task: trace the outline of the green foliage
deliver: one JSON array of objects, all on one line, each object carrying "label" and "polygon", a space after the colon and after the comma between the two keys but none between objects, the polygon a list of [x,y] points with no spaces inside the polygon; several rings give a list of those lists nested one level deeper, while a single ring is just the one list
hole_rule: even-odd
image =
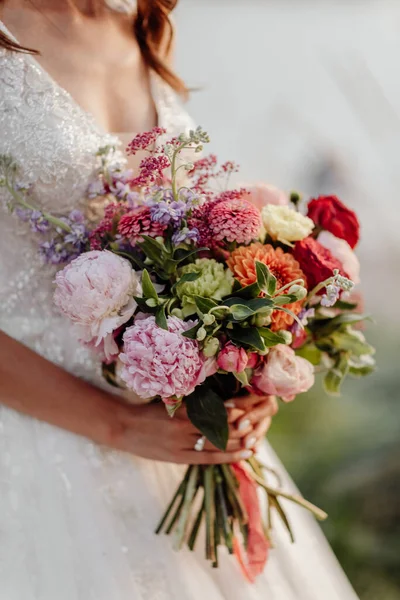
[{"label": "green foliage", "polygon": [[213,390],[208,385],[204,385],[196,388],[194,392],[189,396],[185,398],[185,402],[189,419],[198,430],[215,446],[222,451],[226,450],[229,434],[227,412],[222,398]]}]

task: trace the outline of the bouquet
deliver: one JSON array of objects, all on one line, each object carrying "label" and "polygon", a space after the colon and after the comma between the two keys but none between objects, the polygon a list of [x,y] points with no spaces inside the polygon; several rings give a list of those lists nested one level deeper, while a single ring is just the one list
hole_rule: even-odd
[{"label": "bouquet", "polygon": [[[56,273],[54,303],[70,321],[82,342],[101,353],[104,377],[112,384],[127,389],[146,401],[163,402],[171,418],[184,402],[189,418],[202,435],[195,446],[201,452],[206,437],[217,449],[224,450],[228,441],[227,398],[249,392],[279,397],[285,403],[313,387],[316,372],[323,372],[326,392],[336,395],[348,374],[358,377],[369,374],[374,368],[373,350],[358,325],[365,317],[358,312],[352,288],[359,280],[359,264],[353,251],[359,239],[358,217],[335,196],[318,197],[305,204],[297,192],[287,196],[268,186],[229,189],[229,177],[238,170],[232,161],[219,166],[215,155],[196,159],[209,137],[201,128],[172,139],[165,139],[165,131],[158,128],[136,137],[127,148],[128,155],[147,150],[136,176],[115,161],[115,150],[109,147],[99,150],[97,176],[88,189],[88,205],[102,208],[95,221],[77,210],[68,215],[51,215],[38,210],[31,202],[31,188],[18,182],[18,167],[10,157],[2,157],[0,182],[9,192],[9,207],[43,237],[38,248],[45,261],[65,266]],[[195,547],[200,527],[205,522],[205,555],[217,567],[219,546],[236,555],[250,581],[263,571],[272,537],[272,513],[279,515],[293,540],[293,533],[280,500],[288,499],[311,511],[320,520],[327,515],[300,496],[292,495],[273,482],[271,471],[254,456],[234,465],[189,466],[156,531],[173,534],[175,548]],[[260,492],[266,495],[265,516],[260,505]]]}]

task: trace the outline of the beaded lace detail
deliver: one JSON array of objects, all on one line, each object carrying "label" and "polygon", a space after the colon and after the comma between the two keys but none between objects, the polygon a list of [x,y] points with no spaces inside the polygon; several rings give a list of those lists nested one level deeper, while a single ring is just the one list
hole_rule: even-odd
[{"label": "beaded lace detail", "polygon": [[[57,85],[32,56],[0,49],[0,154],[11,154],[21,168],[22,182],[33,184],[33,201],[35,205],[54,213],[63,214],[76,207],[81,207],[87,186],[93,177],[96,166],[96,151],[104,145],[120,146],[118,138],[102,131],[91,116],[78,105],[68,93]],[[7,213],[7,209],[0,211],[0,243],[1,253],[0,276],[0,328],[46,357],[79,375],[86,376],[101,383],[98,361],[91,352],[80,347],[65,320],[57,314],[52,302],[54,267],[43,265],[37,251],[37,234],[30,232],[28,226]],[[173,134],[187,129],[192,123],[171,89],[153,75],[153,92],[160,124]],[[3,190],[0,200],[4,206],[7,193]],[[114,157],[120,161],[122,156],[117,152]]]}]

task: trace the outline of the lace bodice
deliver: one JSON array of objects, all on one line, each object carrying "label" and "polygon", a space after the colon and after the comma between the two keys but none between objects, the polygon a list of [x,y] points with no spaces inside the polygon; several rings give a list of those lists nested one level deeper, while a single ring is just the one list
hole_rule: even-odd
[{"label": "lace bodice", "polygon": [[[23,182],[33,184],[33,204],[54,213],[66,213],[75,207],[82,207],[85,192],[96,168],[96,151],[104,145],[120,145],[118,138],[102,131],[92,116],[85,111],[46,73],[33,56],[0,49],[0,154],[11,154],[20,167]],[[97,378],[98,360],[88,351],[80,347],[63,318],[57,314],[52,302],[54,267],[44,265],[37,253],[37,234],[29,231],[29,226],[8,213],[6,209],[0,211],[0,328],[48,358],[85,377]],[[169,133],[177,133],[191,126],[191,121],[172,90],[153,74],[152,85],[160,126],[165,127]],[[6,192],[1,189],[1,205],[5,204]],[[0,29],[9,34],[0,20]]]}]

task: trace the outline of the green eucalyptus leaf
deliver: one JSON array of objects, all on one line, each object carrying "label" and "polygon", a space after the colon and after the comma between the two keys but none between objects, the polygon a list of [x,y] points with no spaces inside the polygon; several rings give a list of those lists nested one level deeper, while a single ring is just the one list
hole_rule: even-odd
[{"label": "green eucalyptus leaf", "polygon": [[231,340],[236,342],[253,348],[262,352],[266,350],[266,346],[257,328],[251,327],[242,328],[234,325],[232,329],[227,329],[227,333]]},{"label": "green eucalyptus leaf", "polygon": [[198,386],[191,395],[185,398],[188,416],[193,425],[215,446],[222,451],[225,451],[229,436],[229,432],[227,411],[225,407],[224,400],[215,392],[206,386]]},{"label": "green eucalyptus leaf", "polygon": [[142,281],[141,281],[143,293],[143,297],[146,298],[152,298],[158,302],[158,295],[151,280],[150,276],[147,270],[145,269],[142,274]]}]

